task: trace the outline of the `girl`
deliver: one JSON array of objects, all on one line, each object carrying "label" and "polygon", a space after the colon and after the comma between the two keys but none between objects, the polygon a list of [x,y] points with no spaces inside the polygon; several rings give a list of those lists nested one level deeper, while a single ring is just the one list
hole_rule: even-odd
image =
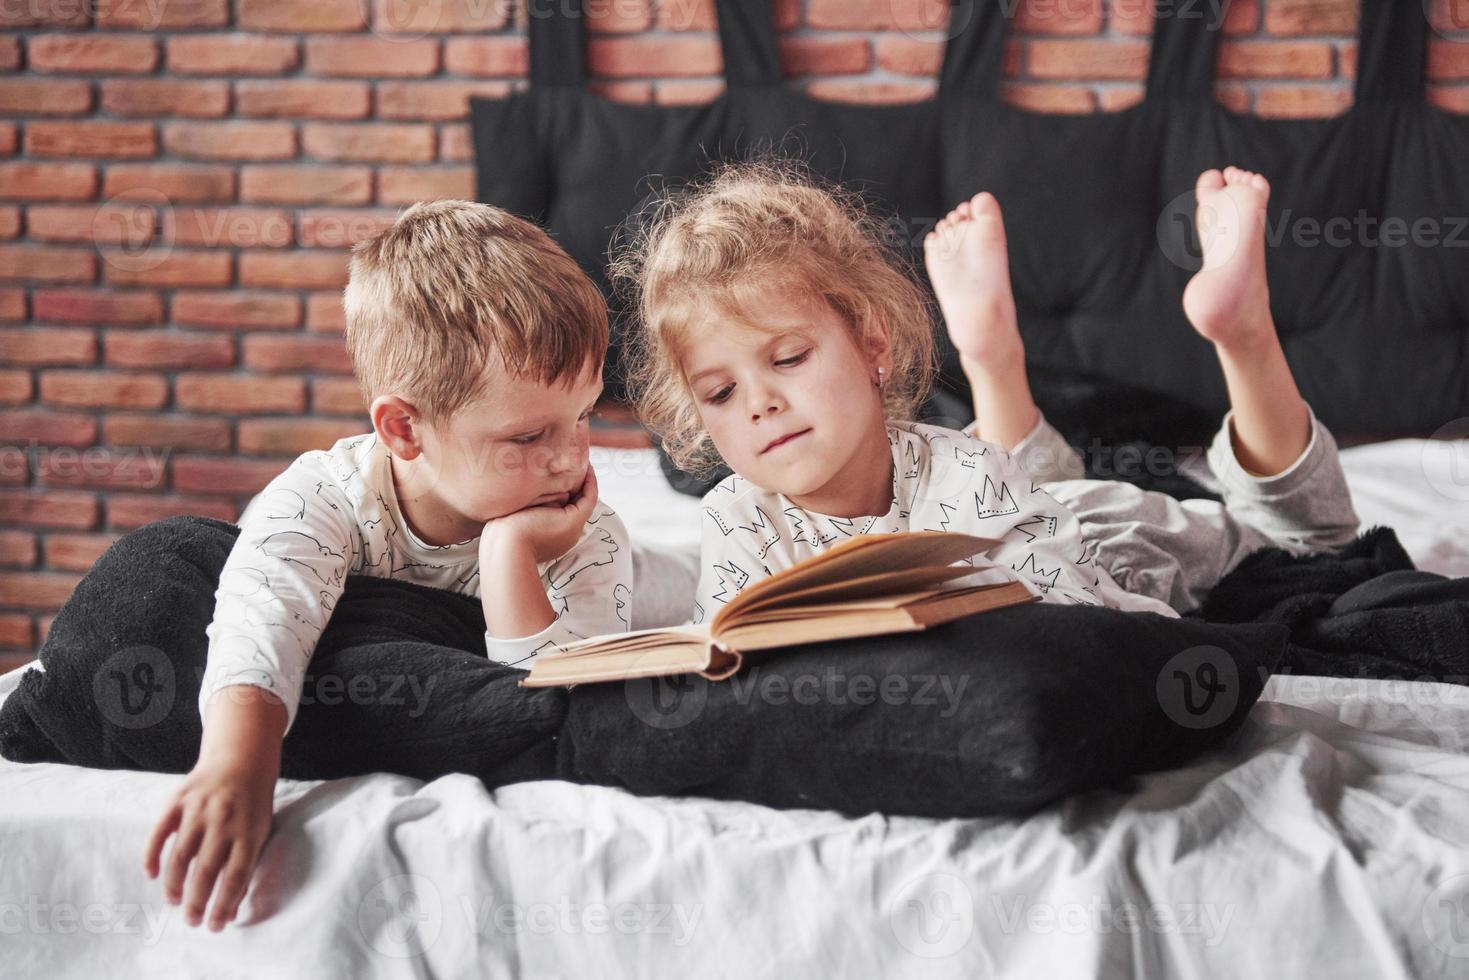
[{"label": "girl", "polygon": [[1242,171],[1209,171],[1199,179],[1206,263],[1185,292],[1185,310],[1195,328],[1217,346],[1233,404],[1208,454],[1226,501],[1183,501],[1114,481],[1079,480],[1080,459],[1036,409],[1026,381],[998,204],[985,193],[956,207],[925,240],[926,264],[950,334],[973,387],[977,421],[961,432],[910,420],[934,378],[933,341],[923,293],[883,243],[882,231],[847,194],[818,187],[788,164],[730,165],[701,185],[657,203],[613,265],[641,316],[629,360],[638,412],[680,468],[705,475],[722,460],[734,471],[703,499],[703,551],[694,623],[711,617],[746,586],[852,535],[915,530],[958,530],[1000,540],[984,557],[1017,573],[1047,602],[1082,603],[1175,616],[1196,606],[1210,587],[1249,552],[1267,544],[1312,551],[1350,541],[1358,526],[1331,438],[1297,394],[1268,313],[1263,254],[1265,181]]}]

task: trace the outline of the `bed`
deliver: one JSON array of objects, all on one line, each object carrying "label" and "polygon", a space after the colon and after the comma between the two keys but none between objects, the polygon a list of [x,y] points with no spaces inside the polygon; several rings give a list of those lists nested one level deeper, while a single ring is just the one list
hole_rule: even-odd
[{"label": "bed", "polygon": [[[316,976],[781,976],[806,973],[818,961],[827,975],[859,977],[1222,976],[1461,977],[1469,967],[1469,685],[1403,681],[1274,676],[1247,722],[1221,751],[1105,791],[1074,797],[1023,820],[934,820],[767,808],[748,803],[636,796],[611,788],[539,780],[490,791],[468,774],[425,782],[394,775],[278,783],[274,829],[237,922],[218,934],[190,927],[141,871],[143,841],[180,776],[0,761],[0,977]],[[1364,525],[1391,524],[1422,569],[1469,576],[1469,440],[1411,440],[1350,447],[1342,457]],[[645,624],[678,608],[679,564],[693,562],[699,500],[670,490],[652,450],[598,449],[593,455],[604,497],[619,511],[665,585],[637,617]],[[0,677],[0,701],[13,689],[23,668]]]}]

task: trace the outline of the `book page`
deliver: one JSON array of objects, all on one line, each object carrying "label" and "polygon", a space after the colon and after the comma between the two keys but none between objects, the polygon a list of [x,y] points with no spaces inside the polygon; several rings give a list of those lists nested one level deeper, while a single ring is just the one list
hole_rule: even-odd
[{"label": "book page", "polygon": [[802,643],[916,630],[989,610],[1039,600],[1020,581],[905,597],[905,604],[893,606],[883,603],[863,604],[853,607],[835,607],[818,616],[789,618],[740,624],[729,628],[722,637],[730,647],[747,653],[764,649],[783,648]]},{"label": "book page", "polygon": [[[826,609],[823,614],[737,625],[726,632],[727,645],[696,637],[687,629],[641,631],[643,643],[652,644],[644,649],[602,647],[600,653],[577,656],[543,655],[533,665],[520,686],[533,687],[696,672],[712,680],[723,679],[741,668],[745,652],[779,649],[806,643],[920,630],[990,609],[1038,600],[1021,580],[992,585],[924,593]],[[779,613],[754,613],[752,619]]]},{"label": "book page", "polygon": [[917,531],[911,532],[859,536],[796,564],[746,589],[716,615],[710,624],[711,633],[717,636],[724,625],[742,608],[773,594],[875,575],[927,567],[948,566],[996,546],[999,540],[955,532]]},{"label": "book page", "polygon": [[887,572],[790,591],[777,592],[742,605],[736,616],[730,618],[725,625],[730,626],[747,621],[752,613],[775,609],[789,609],[821,601],[839,602],[927,589],[952,588],[957,580],[966,584],[996,583],[1019,579],[1017,574],[982,557],[975,557],[976,567],[958,565],[921,568],[897,572]]},{"label": "book page", "polygon": [[707,625],[682,625],[600,635],[565,645],[557,650],[541,654],[536,661],[585,656],[627,650],[652,649],[657,647],[693,643],[709,644],[710,636]]},{"label": "book page", "polygon": [[695,673],[709,670],[716,657],[720,664],[738,658],[718,650],[708,644],[685,641],[653,649],[604,651],[590,656],[557,657],[540,656],[531,666],[528,676],[518,683],[523,687],[557,686],[561,684],[630,679],[638,677]]},{"label": "book page", "polygon": [[789,607],[764,608],[742,613],[738,620],[726,626],[720,638],[725,639],[735,631],[749,624],[793,621],[798,619],[819,618],[859,611],[909,606],[959,595],[965,595],[1015,585],[1023,587],[1026,583],[1016,581],[984,585],[955,587],[945,586],[941,588],[870,596],[858,599],[844,599],[827,603],[805,604]]}]

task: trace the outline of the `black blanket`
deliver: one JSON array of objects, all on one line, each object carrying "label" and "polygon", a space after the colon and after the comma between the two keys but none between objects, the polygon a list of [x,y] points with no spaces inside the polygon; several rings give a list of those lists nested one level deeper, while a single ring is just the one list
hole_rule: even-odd
[{"label": "black blanket", "polygon": [[[384,770],[426,779],[466,771],[493,785],[550,777],[616,785],[644,794],[695,794],[783,805],[942,816],[1020,813],[1139,772],[1181,765],[1225,740],[1241,724],[1271,671],[1463,680],[1469,581],[1416,572],[1389,529],[1376,529],[1338,553],[1297,559],[1273,548],[1255,554],[1214,589],[1200,616],[1179,619],[1096,608],[1032,605],[983,614],[925,633],[797,646],[728,682],[635,682],[548,689],[519,688],[522,672],[486,660],[477,600],[390,580],[352,576],[311,662],[297,719],[282,746],[283,777],[334,778]],[[197,706],[215,585],[238,529],[204,518],[175,518],[135,530],[102,556],[58,614],[40,654],[45,672],[28,672],[0,710],[0,753],[12,760],[183,773],[195,763],[202,731]]]},{"label": "black blanket", "polygon": [[1374,527],[1334,553],[1295,557],[1278,548],[1263,549],[1250,555],[1209,593],[1197,616],[1218,623],[1259,622],[1282,623],[1291,629],[1280,671],[1312,675],[1437,681],[1469,684],[1469,577],[1452,578],[1416,569],[1391,528]]},{"label": "black blanket", "polygon": [[[333,778],[386,770],[429,780],[449,772],[474,772],[493,785],[552,771],[553,736],[567,711],[565,689],[519,689],[524,672],[485,659],[480,603],[465,596],[391,580],[351,575],[312,659],[295,723],[283,743],[281,775],[286,778]],[[202,726],[197,705],[218,578],[239,528],[209,518],[185,517],[155,522],[125,536],[100,557],[56,616],[39,656],[45,671],[27,673],[0,710],[0,754],[17,762],[55,761],[90,767],[186,772],[197,762]]]}]

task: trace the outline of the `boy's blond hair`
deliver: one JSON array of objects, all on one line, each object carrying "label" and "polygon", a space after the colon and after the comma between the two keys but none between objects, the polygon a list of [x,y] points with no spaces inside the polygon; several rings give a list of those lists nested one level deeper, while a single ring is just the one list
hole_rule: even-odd
[{"label": "boy's blond hair", "polygon": [[[612,277],[639,321],[628,333],[627,384],[641,422],[660,438],[669,458],[680,468],[703,478],[723,462],[700,420],[695,399],[679,366],[691,327],[717,319],[755,325],[740,313],[748,297],[778,289],[795,289],[826,302],[844,320],[860,350],[876,323],[886,325],[892,360],[891,375],[883,390],[885,417],[910,420],[931,388],[936,370],[931,310],[907,263],[888,245],[893,229],[869,213],[855,194],[817,182],[800,163],[768,159],[725,165],[683,192],[663,193],[632,220],[612,265]],[[853,384],[871,383],[867,378],[853,378]]]},{"label": "boy's blond hair", "polygon": [[599,371],[610,341],[605,298],[570,256],[534,225],[488,204],[447,200],[413,204],[388,228],[354,246],[343,301],[346,318],[346,345],[355,376],[368,403],[381,394],[396,394],[414,405],[430,424],[442,423],[483,393],[485,368],[497,357],[510,374],[547,384],[574,384],[590,367]]}]

